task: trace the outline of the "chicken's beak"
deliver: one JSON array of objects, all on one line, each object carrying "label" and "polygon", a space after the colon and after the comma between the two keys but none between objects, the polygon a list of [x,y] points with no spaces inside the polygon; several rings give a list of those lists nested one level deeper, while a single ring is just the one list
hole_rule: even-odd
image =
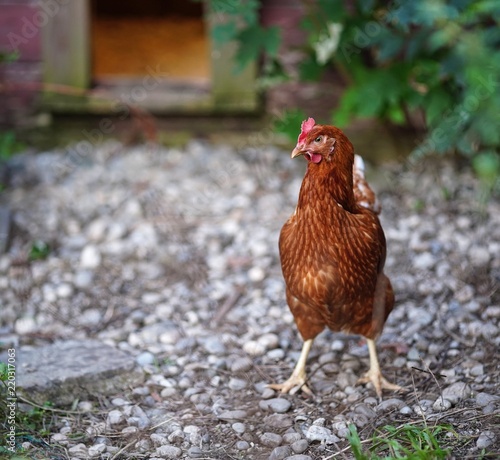
[{"label": "chicken's beak", "polygon": [[303,155],[307,152],[303,149],[304,145],[297,145],[294,149],[291,154],[291,158],[293,159],[297,157],[298,156]]}]

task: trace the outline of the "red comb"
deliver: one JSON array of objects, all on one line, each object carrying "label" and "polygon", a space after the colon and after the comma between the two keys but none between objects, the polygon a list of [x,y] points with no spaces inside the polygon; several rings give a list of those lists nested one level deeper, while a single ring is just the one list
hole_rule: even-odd
[{"label": "red comb", "polygon": [[314,119],[310,117],[308,119],[303,121],[301,125],[301,132],[298,138],[298,143],[302,143],[304,141],[308,134],[314,126],[316,124]]}]

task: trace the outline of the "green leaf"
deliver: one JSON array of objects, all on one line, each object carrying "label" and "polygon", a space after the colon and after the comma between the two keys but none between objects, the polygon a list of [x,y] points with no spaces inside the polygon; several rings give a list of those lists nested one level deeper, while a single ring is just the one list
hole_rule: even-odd
[{"label": "green leaf", "polygon": [[50,246],[46,243],[42,241],[35,241],[32,245],[29,255],[29,259],[33,261],[34,260],[39,260],[44,259],[49,255],[50,251]]},{"label": "green leaf", "polygon": [[307,115],[300,109],[294,109],[286,111],[278,118],[274,121],[273,126],[276,132],[283,134],[292,142],[295,142],[299,133],[300,133],[300,128],[302,121],[306,119]]},{"label": "green leaf", "polygon": [[375,6],[375,0],[357,0],[357,4],[359,11],[364,15],[366,15],[371,14]]},{"label": "green leaf", "polygon": [[235,22],[228,22],[224,24],[216,24],[212,29],[212,36],[213,40],[217,43],[225,43],[231,41],[236,38],[237,34],[237,27]]},{"label": "green leaf", "polygon": [[484,151],[475,156],[472,163],[475,171],[479,178],[487,184],[492,185],[497,181],[500,176],[500,155],[495,151],[488,150],[490,151]]},{"label": "green leaf", "polygon": [[433,126],[438,118],[441,118],[445,112],[449,111],[453,107],[453,102],[451,97],[449,93],[444,90],[439,86],[428,93],[424,99],[426,120],[427,126]]},{"label": "green leaf", "polygon": [[299,72],[300,80],[305,81],[315,81],[319,80],[325,70],[325,66],[320,65],[317,61],[314,56],[308,55],[299,65]]}]

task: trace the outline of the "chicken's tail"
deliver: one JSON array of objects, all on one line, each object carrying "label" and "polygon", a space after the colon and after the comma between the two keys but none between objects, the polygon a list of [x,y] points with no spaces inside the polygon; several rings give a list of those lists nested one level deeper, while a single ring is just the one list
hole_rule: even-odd
[{"label": "chicken's tail", "polygon": [[353,184],[355,199],[358,205],[370,209],[378,215],[381,211],[381,207],[374,192],[367,183],[364,172],[365,170],[365,165],[361,156],[355,154],[355,158],[353,168]]}]

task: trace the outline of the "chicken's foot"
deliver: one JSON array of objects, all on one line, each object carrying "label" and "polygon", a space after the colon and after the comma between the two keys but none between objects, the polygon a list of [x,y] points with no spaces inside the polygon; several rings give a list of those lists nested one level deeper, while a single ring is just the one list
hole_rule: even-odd
[{"label": "chicken's foot", "polygon": [[397,391],[403,390],[403,388],[395,384],[388,382],[384,377],[381,372],[376,349],[375,341],[371,339],[367,339],[367,343],[369,351],[370,361],[370,368],[363,377],[358,380],[356,384],[361,384],[371,382],[373,385],[379,400],[382,400],[382,389]]},{"label": "chicken's foot", "polygon": [[287,393],[294,394],[301,389],[301,390],[310,395],[313,394],[306,384],[306,371],[305,369],[307,358],[313,343],[313,339],[309,339],[304,342],[300,356],[292,374],[286,381],[280,384],[272,384],[266,385],[270,388],[281,391],[283,393]]}]

